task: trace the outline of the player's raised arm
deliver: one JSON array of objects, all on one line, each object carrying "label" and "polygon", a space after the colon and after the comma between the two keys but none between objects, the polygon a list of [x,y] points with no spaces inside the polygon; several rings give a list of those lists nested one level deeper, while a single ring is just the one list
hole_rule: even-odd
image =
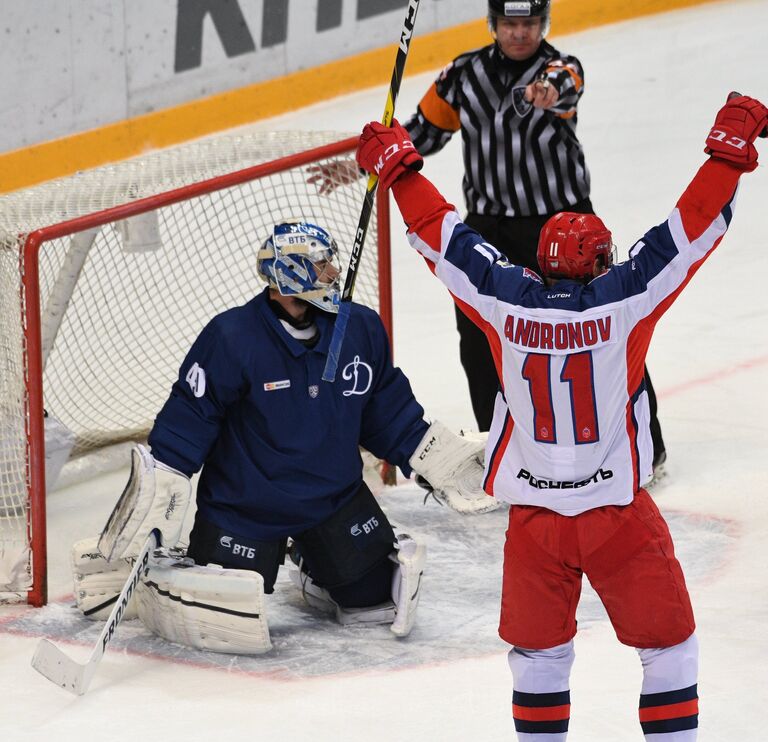
[{"label": "player's raised arm", "polygon": [[497,297],[502,296],[513,302],[531,280],[524,275],[537,279],[531,272],[512,265],[478,233],[463,223],[454,206],[448,203],[431,182],[417,173],[423,161],[403,127],[395,121],[390,129],[374,122],[364,127],[357,155],[358,162],[363,169],[379,176],[379,188],[391,189],[407,227],[410,243],[425,259],[430,268],[445,285],[465,313],[482,329],[489,323]]},{"label": "player's raised arm", "polygon": [[733,201],[739,178],[742,173],[751,172],[758,167],[758,154],[754,143],[757,137],[766,135],[766,123],[768,119],[768,109],[759,101],[750,97],[733,94],[718,113],[714,124],[706,140],[705,151],[711,158],[702,166],[678,202],[677,209],[680,213],[683,226],[689,239],[694,240],[703,233]]},{"label": "player's raised arm", "polygon": [[758,155],[753,142],[765,128],[768,111],[761,102],[745,96],[734,96],[718,113],[714,124],[706,139],[705,151],[711,156],[699,169],[666,221],[648,231],[629,251],[630,260],[615,267],[595,288],[596,293],[618,293],[631,298],[630,305],[637,320],[649,317],[656,321],[720,243],[732,220],[740,175],[756,169]]}]

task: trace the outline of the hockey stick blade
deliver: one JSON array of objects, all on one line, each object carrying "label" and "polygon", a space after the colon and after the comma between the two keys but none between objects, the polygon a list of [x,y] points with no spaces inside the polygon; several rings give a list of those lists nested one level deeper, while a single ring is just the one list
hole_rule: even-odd
[{"label": "hockey stick blade", "polygon": [[71,659],[55,645],[47,639],[41,639],[32,658],[32,667],[55,684],[77,695],[83,695],[86,691],[98,665],[92,659],[83,665]]},{"label": "hockey stick blade", "polygon": [[118,597],[87,662],[80,663],[72,659],[50,641],[43,639],[39,642],[32,660],[32,667],[53,683],[76,695],[82,695],[86,692],[110,641],[114,636],[117,627],[122,619],[129,601],[142,576],[146,571],[150,555],[160,544],[160,531],[154,528],[147,538],[140,552],[121,592]]},{"label": "hockey stick blade", "polygon": [[[357,273],[359,268],[378,181],[375,175],[370,175],[368,182],[354,242],[344,283],[339,314],[335,323],[328,355],[322,376],[323,381],[334,383],[341,350],[351,309],[349,305],[352,300]],[[382,120],[384,126],[391,126],[397,99],[413,33],[420,0],[409,0],[403,27],[401,31],[398,48]]]}]

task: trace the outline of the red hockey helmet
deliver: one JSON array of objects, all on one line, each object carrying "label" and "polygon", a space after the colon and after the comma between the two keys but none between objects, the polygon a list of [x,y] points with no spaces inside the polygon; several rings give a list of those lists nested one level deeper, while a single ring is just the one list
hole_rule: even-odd
[{"label": "red hockey helmet", "polygon": [[594,276],[595,260],[605,268],[609,268],[613,263],[613,243],[610,230],[603,224],[603,220],[593,214],[575,214],[570,211],[562,211],[547,220],[539,236],[539,247],[536,254],[542,274],[548,278],[571,278],[578,281],[589,280]]}]

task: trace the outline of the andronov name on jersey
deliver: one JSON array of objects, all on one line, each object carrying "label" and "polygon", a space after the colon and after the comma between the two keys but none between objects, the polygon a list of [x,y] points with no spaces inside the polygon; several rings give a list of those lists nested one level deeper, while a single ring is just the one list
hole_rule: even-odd
[{"label": "andronov name on jersey", "polygon": [[509,314],[505,322],[504,331],[505,336],[512,344],[526,348],[534,348],[544,350],[555,350],[570,351],[602,345],[616,341],[612,336],[613,319],[610,315],[589,320],[553,323],[530,319],[526,319]]}]

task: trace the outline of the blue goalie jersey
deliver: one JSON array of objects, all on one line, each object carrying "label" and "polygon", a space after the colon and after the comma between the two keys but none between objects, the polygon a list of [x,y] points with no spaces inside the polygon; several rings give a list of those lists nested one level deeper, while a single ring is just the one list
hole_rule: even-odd
[{"label": "blue goalie jersey", "polygon": [[408,460],[429,426],[404,374],[392,365],[388,339],[380,318],[373,310],[354,303],[339,361],[339,372],[334,384],[321,381],[335,316],[318,311],[316,321],[320,336],[314,348],[306,347],[288,333],[267,303],[267,289],[246,304],[217,315],[202,331],[182,364],[178,378],[150,433],[149,444],[156,459],[190,476],[202,468],[197,491],[197,504],[201,517],[215,525],[255,539],[268,540],[296,534],[324,521],[353,496],[363,481],[359,446],[400,467],[406,476],[411,475]]}]

